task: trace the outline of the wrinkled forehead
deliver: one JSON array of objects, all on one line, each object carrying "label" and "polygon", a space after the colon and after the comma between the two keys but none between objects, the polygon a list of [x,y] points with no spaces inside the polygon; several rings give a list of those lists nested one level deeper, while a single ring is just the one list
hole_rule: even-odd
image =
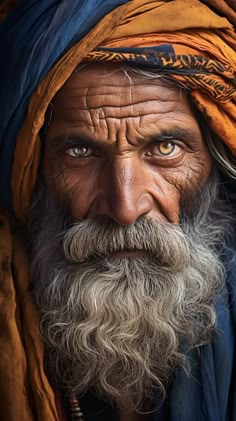
[{"label": "wrinkled forehead", "polygon": [[[135,92],[142,91],[142,96],[145,96],[145,90],[149,96],[151,90],[153,93],[153,85],[158,86],[161,94],[167,98],[172,97],[179,97],[181,89],[168,81],[162,76],[156,72],[156,78],[149,77],[147,71],[146,73],[140,69],[135,71],[132,67],[125,65],[113,63],[93,63],[80,65],[72,74],[56,95],[53,101],[54,103],[64,97],[70,96],[72,92],[80,94],[85,92],[89,88],[92,94],[96,88],[96,93],[99,95],[106,93],[113,95],[120,91],[125,87],[135,87]],[[184,92],[181,92],[181,98],[185,99],[186,96]]]},{"label": "wrinkled forehead", "polygon": [[170,127],[178,125],[183,129],[192,129],[199,134],[200,128],[191,104],[187,95],[184,90],[168,81],[161,75],[137,69],[112,63],[93,63],[84,65],[75,70],[64,85],[53,99],[53,108],[49,126],[51,130],[63,130],[74,125],[79,129],[87,127],[90,131],[96,128],[104,126],[104,118],[110,125],[110,130],[114,131],[115,125],[136,123],[143,129],[150,125]]},{"label": "wrinkled forehead", "polygon": [[184,90],[168,81],[162,76],[158,74],[153,77],[149,73],[139,69],[130,68],[125,65],[110,63],[95,63],[83,65],[75,70],[57,94],[52,101],[59,114],[63,115],[65,109],[70,109],[80,108],[84,109],[97,108],[105,106],[112,106],[114,110],[119,107],[134,106],[138,114],[140,107],[145,110],[150,107],[153,108],[155,101],[162,103],[164,112],[169,110],[169,106],[173,109],[179,110],[183,109],[188,115],[192,114],[192,108],[189,102],[189,99]]}]

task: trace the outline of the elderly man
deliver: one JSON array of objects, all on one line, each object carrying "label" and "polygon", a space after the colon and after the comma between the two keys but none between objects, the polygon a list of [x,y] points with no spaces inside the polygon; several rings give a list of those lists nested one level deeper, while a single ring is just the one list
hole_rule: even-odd
[{"label": "elderly man", "polygon": [[186,0],[148,2],[144,0],[104,2],[74,2],[49,0],[38,2],[27,0],[12,13],[2,25],[2,55],[5,65],[2,71],[1,171],[5,181],[1,186],[1,324],[0,399],[1,420],[34,420],[205,421],[223,421],[236,419],[235,388],[235,248],[234,181],[236,176],[235,157],[235,37],[232,25],[236,18],[229,2]]}]

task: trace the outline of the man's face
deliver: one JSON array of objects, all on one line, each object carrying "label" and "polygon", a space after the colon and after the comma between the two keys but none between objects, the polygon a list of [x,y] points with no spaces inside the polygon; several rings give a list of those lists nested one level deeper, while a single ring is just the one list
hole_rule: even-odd
[{"label": "man's face", "polygon": [[125,398],[132,408],[137,408],[157,391],[162,398],[176,368],[185,362],[182,345],[192,348],[209,341],[215,321],[215,299],[224,282],[224,272],[215,245],[221,243],[225,231],[224,212],[214,214],[214,209],[219,210],[217,176],[211,169],[212,163],[193,112],[184,94],[177,88],[168,86],[159,81],[144,80],[132,75],[132,80],[116,65],[90,65],[72,75],[54,99],[50,124],[46,137],[44,163],[45,187],[43,182],[39,201],[32,212],[32,282],[34,295],[41,314],[41,332],[47,347],[46,358],[49,372],[61,385],[72,387],[80,394],[91,388],[104,397],[122,406]]},{"label": "man's face", "polygon": [[202,138],[201,132],[191,107],[184,93],[177,88],[163,85],[163,81],[144,80],[132,75],[132,82],[117,65],[97,64],[87,66],[78,72],[72,75],[56,96],[53,102],[52,120],[47,134],[44,164],[44,173],[47,186],[63,204],[67,204],[73,220],[107,218],[121,225],[133,224],[142,215],[157,221],[179,223],[180,200],[193,192],[198,193],[206,180],[211,169],[211,159]]}]

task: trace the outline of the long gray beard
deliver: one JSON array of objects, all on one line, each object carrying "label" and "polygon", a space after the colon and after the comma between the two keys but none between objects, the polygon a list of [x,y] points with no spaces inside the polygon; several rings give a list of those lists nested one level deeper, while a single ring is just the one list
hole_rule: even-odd
[{"label": "long gray beard", "polygon": [[[32,251],[32,263],[33,293],[41,314],[41,333],[46,346],[47,367],[51,376],[63,387],[72,388],[80,395],[90,388],[94,388],[99,395],[120,405],[125,400],[131,408],[140,408],[144,399],[151,399],[154,393],[164,397],[167,386],[172,379],[176,368],[181,365],[186,368],[185,350],[207,343],[211,339],[216,317],[214,303],[224,284],[224,272],[217,248],[221,243],[228,226],[224,211],[217,210],[216,189],[214,184],[207,187],[198,202],[199,209],[191,223],[186,217],[181,226],[168,223],[158,223],[146,218],[141,218],[133,225],[124,227],[105,221],[83,220],[64,230],[67,222],[52,198],[47,197],[33,213],[34,229]],[[145,250],[143,257],[119,257],[119,250]]]}]

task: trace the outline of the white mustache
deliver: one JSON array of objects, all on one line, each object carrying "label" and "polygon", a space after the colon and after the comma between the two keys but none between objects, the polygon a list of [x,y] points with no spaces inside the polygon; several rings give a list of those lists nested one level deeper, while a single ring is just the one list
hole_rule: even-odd
[{"label": "white mustache", "polygon": [[126,250],[129,251],[145,251],[155,259],[163,266],[173,267],[178,271],[180,267],[183,271],[183,254],[184,256],[184,265],[188,266],[190,257],[190,244],[189,239],[184,233],[180,226],[169,223],[158,223],[144,217],[139,219],[135,224],[124,227],[104,221],[83,220],[75,224],[64,233],[63,243],[65,256],[68,261],[74,263],[82,263],[90,258],[95,257],[105,258],[115,253]]}]

